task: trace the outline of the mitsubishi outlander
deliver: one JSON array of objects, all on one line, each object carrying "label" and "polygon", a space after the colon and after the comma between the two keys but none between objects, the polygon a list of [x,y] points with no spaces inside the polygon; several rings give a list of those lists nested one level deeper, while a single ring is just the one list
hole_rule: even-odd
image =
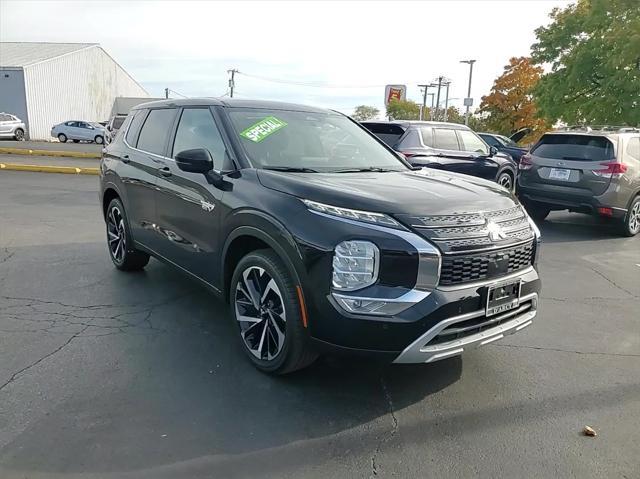
[{"label": "mitsubishi outlander", "polygon": [[125,271],[142,270],[152,256],[185,272],[228,302],[240,346],[259,370],[280,375],[304,367],[322,353],[341,352],[374,355],[395,363],[426,363],[457,355],[470,348],[490,343],[529,326],[536,316],[540,283],[536,267],[541,234],[511,191],[487,180],[439,170],[417,169],[352,119],[334,111],[284,103],[227,99],[192,99],[151,102],[134,107],[101,159],[101,197],[109,254],[116,268]]}]

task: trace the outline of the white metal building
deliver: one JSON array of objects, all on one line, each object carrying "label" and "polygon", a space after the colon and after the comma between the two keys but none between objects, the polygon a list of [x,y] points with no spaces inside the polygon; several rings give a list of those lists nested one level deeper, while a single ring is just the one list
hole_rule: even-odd
[{"label": "white metal building", "polygon": [[49,140],[52,125],[68,120],[107,121],[116,97],[149,97],[148,93],[108,54],[97,44],[0,42],[0,112],[12,113],[26,122],[30,139]]}]

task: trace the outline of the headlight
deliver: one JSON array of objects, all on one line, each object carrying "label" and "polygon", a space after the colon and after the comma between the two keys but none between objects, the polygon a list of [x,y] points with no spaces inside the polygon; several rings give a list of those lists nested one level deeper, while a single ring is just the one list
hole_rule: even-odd
[{"label": "headlight", "polygon": [[308,200],[302,200],[309,209],[313,211],[352,220],[393,228],[404,229],[404,227],[398,222],[389,216],[381,213],[363,211],[333,206],[320,203]]},{"label": "headlight", "polygon": [[334,288],[343,291],[352,291],[372,285],[377,281],[379,262],[379,251],[376,245],[368,241],[359,241],[353,240],[342,242],[335,247],[333,261],[333,278],[332,283]]}]

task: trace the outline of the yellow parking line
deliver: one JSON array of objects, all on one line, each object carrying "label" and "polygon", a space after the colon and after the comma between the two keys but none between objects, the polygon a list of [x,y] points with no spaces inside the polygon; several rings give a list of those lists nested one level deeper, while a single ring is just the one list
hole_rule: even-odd
[{"label": "yellow parking line", "polygon": [[101,154],[98,152],[83,152],[69,151],[47,150],[32,149],[8,148],[0,147],[0,154],[11,154],[24,155],[45,156],[62,157],[79,158],[100,158]]},{"label": "yellow parking line", "polygon": [[15,171],[24,171],[37,172],[54,173],[73,174],[94,175],[98,175],[100,171],[99,168],[87,167],[80,168],[76,167],[59,166],[39,165],[16,164],[6,163],[0,163],[0,170]]}]

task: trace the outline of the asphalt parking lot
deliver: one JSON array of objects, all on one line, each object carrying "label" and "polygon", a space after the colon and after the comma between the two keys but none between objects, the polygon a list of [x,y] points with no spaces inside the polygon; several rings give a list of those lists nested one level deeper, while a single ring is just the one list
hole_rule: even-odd
[{"label": "asphalt parking lot", "polygon": [[[116,272],[108,257],[97,196],[97,177],[1,171],[0,177],[0,476],[5,478],[317,477],[603,477],[640,478],[640,313],[640,238],[618,238],[610,225],[577,215],[554,213],[541,227],[545,242],[540,265],[543,287],[541,309],[535,324],[520,333],[457,358],[429,365],[385,366],[361,361],[325,358],[308,369],[286,377],[270,377],[257,372],[243,355],[222,302],[171,268],[153,260],[142,274]],[[580,435],[585,424],[598,430],[595,439]]]}]

